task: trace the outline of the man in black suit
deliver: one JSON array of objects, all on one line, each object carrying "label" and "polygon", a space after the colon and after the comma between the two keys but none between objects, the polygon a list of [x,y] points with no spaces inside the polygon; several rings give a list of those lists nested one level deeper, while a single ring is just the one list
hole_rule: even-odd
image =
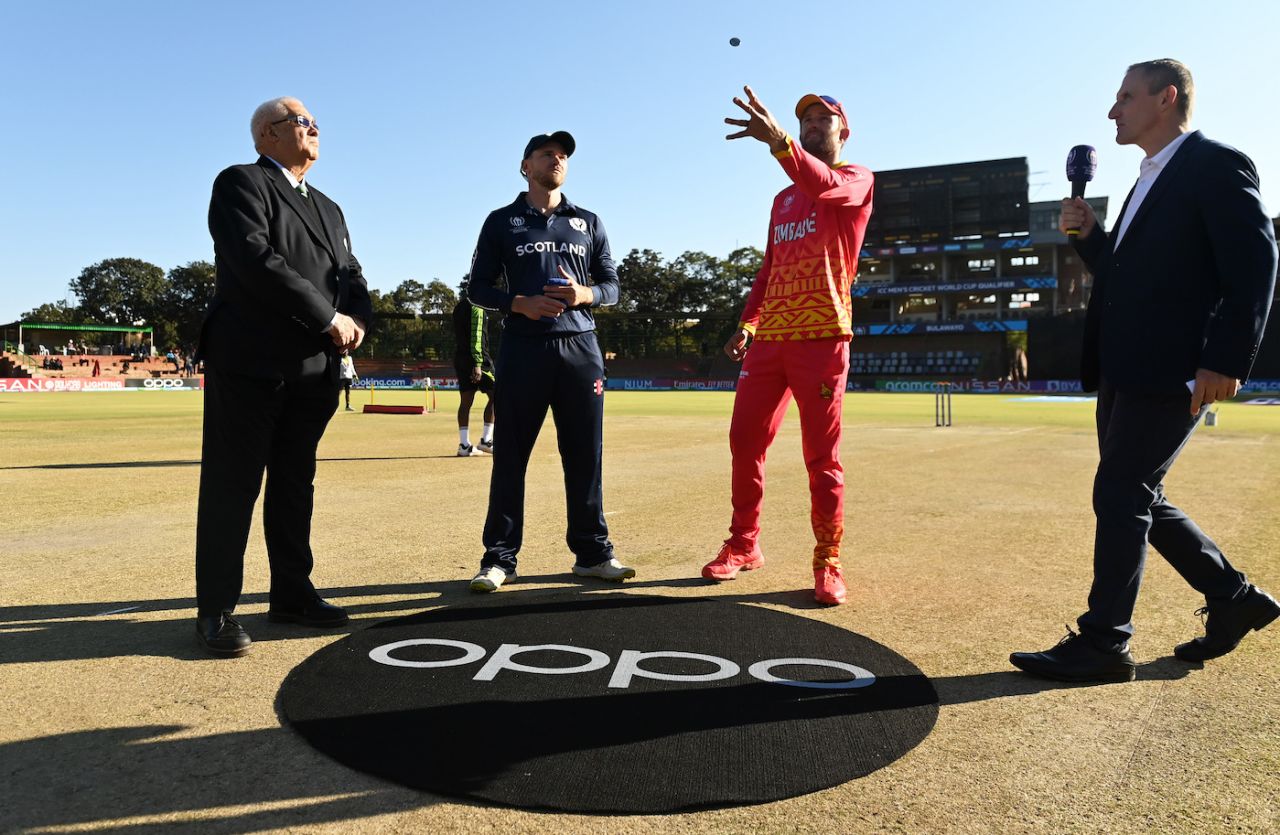
[{"label": "man in black suit", "polygon": [[196,540],[197,634],[201,645],[216,656],[244,655],[251,640],[232,615],[241,592],[244,556],[253,509],[266,471],[263,519],[271,575],[268,620],[317,627],[340,626],[349,620],[344,610],[321,600],[310,580],[313,559],[309,541],[317,445],[338,405],[338,352],[360,346],[372,313],[366,282],[352,250],[341,209],[303,179],[319,153],[319,126],[297,98],[280,98],[262,104],[252,116],[251,129],[259,159],[253,164],[228,167],[215,179],[208,219],[216,255],[216,290],[204,324],[198,354],[206,364],[204,426]]},{"label": "man in black suit", "polygon": [[1277,248],[1271,221],[1262,203],[1255,166],[1243,153],[1188,130],[1194,88],[1189,70],[1179,62],[1164,59],[1130,66],[1108,117],[1115,121],[1117,144],[1136,144],[1146,152],[1139,177],[1111,234],[1104,233],[1084,199],[1064,200],[1060,226],[1068,236],[1079,230],[1073,244],[1095,277],[1087,313],[1082,375],[1085,390],[1098,390],[1097,419],[1100,459],[1092,493],[1096,524],[1093,583],[1086,612],[1078,620],[1079,629],[1045,652],[1012,654],[1011,663],[1027,672],[1067,681],[1129,681],[1136,669],[1127,645],[1134,629],[1131,622],[1149,542],[1206,601],[1205,635],[1174,648],[1177,658],[1200,662],[1231,652],[1245,636],[1280,617],[1280,605],[1233,567],[1216,544],[1164,496],[1162,481],[1196,426],[1204,406],[1233,397],[1250,372],[1265,326],[1276,278]]}]

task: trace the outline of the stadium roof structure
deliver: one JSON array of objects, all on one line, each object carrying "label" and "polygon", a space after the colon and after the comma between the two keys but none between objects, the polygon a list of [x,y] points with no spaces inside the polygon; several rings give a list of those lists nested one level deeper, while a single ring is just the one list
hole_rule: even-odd
[{"label": "stadium roof structure", "polygon": [[151,333],[151,325],[109,325],[69,324],[64,321],[26,321],[18,320],[5,325],[0,325],[0,329],[7,330],[15,328],[26,330],[91,330],[96,333]]},{"label": "stadium roof structure", "polygon": [[8,330],[12,329],[93,332],[128,333],[152,333],[154,329],[150,326],[128,325],[130,326],[116,325],[84,324],[54,323],[34,321],[24,321],[20,320],[0,326],[0,330]]},{"label": "stadium roof structure", "polygon": [[[154,347],[154,335],[152,326],[84,324],[60,323],[20,320],[0,326],[0,348],[25,352],[25,344],[27,337],[23,333],[56,331],[90,333],[115,333],[140,334]],[[16,331],[16,345],[9,344],[11,331]]]}]

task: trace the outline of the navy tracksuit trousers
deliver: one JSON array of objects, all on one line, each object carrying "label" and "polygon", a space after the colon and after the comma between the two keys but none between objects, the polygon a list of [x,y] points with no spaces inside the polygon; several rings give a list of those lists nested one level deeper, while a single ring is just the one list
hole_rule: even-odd
[{"label": "navy tracksuit trousers", "polygon": [[563,469],[567,509],[566,543],[580,566],[593,566],[613,557],[602,505],[602,478],[603,360],[594,332],[547,336],[526,336],[504,332],[496,367],[495,414],[495,448],[488,511],[483,534],[484,554],[480,567],[500,566],[509,574],[514,572],[522,540],[527,465],[549,407],[554,421]]}]

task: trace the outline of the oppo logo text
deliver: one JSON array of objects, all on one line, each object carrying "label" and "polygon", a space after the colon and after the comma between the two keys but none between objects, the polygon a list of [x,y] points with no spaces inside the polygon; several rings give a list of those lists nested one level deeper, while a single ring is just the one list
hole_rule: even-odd
[{"label": "oppo logo text", "polygon": [[[619,653],[616,663],[605,653],[594,649],[557,644],[522,645],[511,643],[503,643],[490,655],[484,647],[470,642],[447,639],[417,638],[384,644],[369,651],[369,657],[375,662],[394,667],[421,669],[442,668],[475,664],[489,656],[471,678],[475,681],[492,681],[503,672],[542,675],[565,675],[593,672],[615,664],[608,683],[609,688],[628,688],[635,678],[675,682],[703,682],[729,679],[741,674],[743,668],[734,661],[713,655],[675,651],[652,651],[624,650]],[[764,682],[788,686],[816,689],[843,690],[866,687],[875,683],[876,676],[864,668],[841,661],[813,658],[779,658],[754,662],[747,667],[747,675]],[[802,681],[774,675],[775,668],[801,666],[835,669],[848,674],[852,677],[841,681]],[[656,659],[675,659],[705,663],[708,668],[707,672],[686,674],[665,673],[644,668],[643,664]],[[395,656],[398,652],[412,647],[444,647],[461,651],[457,657],[443,660],[415,660]],[[516,661],[518,656],[534,652],[563,654],[579,660],[577,665],[558,667],[537,666]]]}]

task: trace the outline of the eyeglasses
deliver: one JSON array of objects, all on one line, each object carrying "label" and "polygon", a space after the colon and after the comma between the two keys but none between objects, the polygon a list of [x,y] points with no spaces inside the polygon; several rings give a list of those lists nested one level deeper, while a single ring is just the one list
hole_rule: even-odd
[{"label": "eyeglasses", "polygon": [[295,114],[291,114],[285,118],[272,122],[273,125],[288,122],[296,124],[306,129],[315,128],[318,132],[319,128],[318,122],[309,118]]}]

